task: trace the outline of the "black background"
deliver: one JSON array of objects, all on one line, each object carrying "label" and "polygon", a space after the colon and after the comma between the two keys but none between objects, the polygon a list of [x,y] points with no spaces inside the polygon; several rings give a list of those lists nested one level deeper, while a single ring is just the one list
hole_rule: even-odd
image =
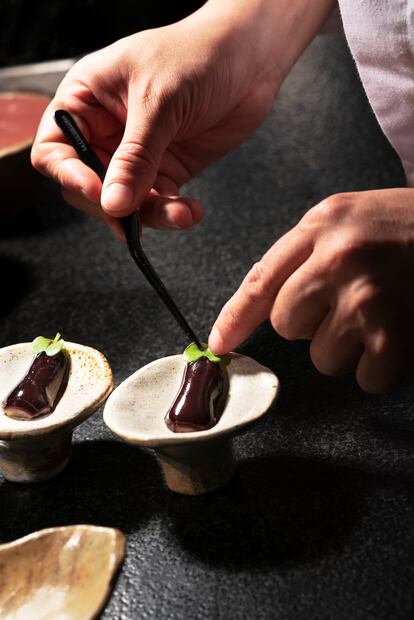
[{"label": "black background", "polygon": [[90,0],[14,0],[0,0],[0,66],[72,57],[97,49],[131,33],[144,29],[160,26],[177,21],[203,4],[202,0],[187,0],[183,2],[164,2],[148,0],[122,0],[114,2]]}]

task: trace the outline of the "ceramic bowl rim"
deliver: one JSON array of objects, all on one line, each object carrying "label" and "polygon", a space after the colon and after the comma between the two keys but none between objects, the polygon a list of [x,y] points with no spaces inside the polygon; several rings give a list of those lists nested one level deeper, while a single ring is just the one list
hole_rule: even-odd
[{"label": "ceramic bowl rim", "polygon": [[[103,375],[106,380],[105,385],[105,390],[87,407],[83,409],[74,417],[64,419],[53,422],[49,425],[40,427],[36,427],[38,420],[24,421],[24,427],[20,430],[15,428],[11,429],[2,429],[0,426],[0,441],[5,441],[17,439],[29,439],[33,437],[44,435],[57,431],[70,431],[95,412],[105,402],[112,391],[113,387],[113,376],[111,368],[107,359],[100,351],[89,346],[71,342],[65,341],[65,347],[69,350],[78,350],[90,353],[99,363]],[[26,342],[24,343],[19,343],[0,348],[0,353],[10,350],[27,348],[32,343]]]},{"label": "ceramic bowl rim", "polygon": [[154,366],[161,360],[182,358],[182,355],[176,355],[166,356],[153,361],[143,366],[128,377],[118,386],[114,390],[106,402],[103,414],[104,422],[113,433],[130,443],[146,447],[161,449],[167,449],[171,447],[188,446],[192,444],[206,443],[210,441],[218,441],[241,433],[248,430],[262,419],[270,410],[277,400],[280,392],[280,381],[276,374],[269,368],[261,364],[251,357],[232,352],[228,355],[233,358],[247,358],[252,360],[256,366],[273,375],[275,383],[272,387],[272,396],[264,409],[256,414],[252,417],[232,426],[221,429],[216,426],[208,430],[188,433],[171,433],[171,436],[164,436],[162,437],[133,435],[123,431],[118,428],[115,430],[108,420],[107,406],[111,404],[111,399],[116,393],[119,388],[130,381],[145,369]]}]

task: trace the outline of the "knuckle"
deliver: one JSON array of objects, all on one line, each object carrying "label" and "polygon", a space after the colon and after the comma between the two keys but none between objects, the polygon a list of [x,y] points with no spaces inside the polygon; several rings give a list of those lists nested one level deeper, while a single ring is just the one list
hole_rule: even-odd
[{"label": "knuckle", "polygon": [[152,110],[156,110],[160,107],[160,103],[163,98],[163,91],[159,84],[158,86],[157,81],[151,80],[145,83],[141,83],[138,90],[140,99],[146,108]]},{"label": "knuckle", "polygon": [[382,328],[383,329],[377,329],[375,333],[370,337],[369,347],[372,353],[376,356],[391,356],[398,353],[397,349],[394,345],[393,340],[391,336],[386,329]]},{"label": "knuckle", "polygon": [[142,98],[144,103],[157,114],[161,115],[172,102],[177,92],[173,83],[163,84],[156,81],[153,81],[147,85],[143,92]]},{"label": "knuckle", "polygon": [[330,243],[325,253],[324,260],[324,268],[329,272],[336,272],[348,267],[355,256],[358,252],[358,242],[353,236],[344,232],[339,239],[335,239],[334,242]]},{"label": "knuckle", "polygon": [[157,157],[155,155],[147,146],[138,140],[129,139],[118,146],[116,156],[117,166],[120,171],[129,173],[137,169],[148,168],[154,168],[158,163]]},{"label": "knuckle", "polygon": [[390,331],[386,329],[379,329],[367,339],[366,337],[365,346],[365,353],[363,358],[357,368],[356,373],[356,379],[360,387],[366,392],[376,394],[380,394],[388,391],[396,385],[408,372],[412,366],[409,354],[409,348],[406,344],[395,339]]},{"label": "knuckle", "polygon": [[336,222],[341,219],[348,212],[350,207],[354,202],[354,193],[338,193],[330,196],[321,201],[320,203],[309,209],[305,217],[310,220]]},{"label": "knuckle", "polygon": [[46,164],[44,155],[42,145],[35,141],[32,147],[30,155],[31,163],[36,170],[42,174],[46,174],[47,172]]},{"label": "knuckle", "polygon": [[270,321],[274,330],[282,337],[288,340],[295,340],[300,338],[294,326],[289,319],[289,313],[281,311],[279,308],[273,307],[270,317]]},{"label": "knuckle", "polygon": [[358,368],[356,374],[356,379],[358,384],[362,390],[368,393],[375,394],[382,394],[389,390],[393,386],[394,382],[389,379],[385,379],[384,377],[380,377],[367,370],[360,371]]},{"label": "knuckle", "polygon": [[333,235],[324,240],[318,256],[320,273],[336,282],[342,282],[352,280],[358,272],[365,253],[364,242],[359,236],[358,231],[342,229],[339,235]]},{"label": "knuckle", "polygon": [[271,300],[273,296],[272,291],[272,282],[263,259],[255,263],[247,275],[243,283],[245,295],[251,303],[257,303],[266,300]]},{"label": "knuckle", "polygon": [[268,80],[258,80],[252,88],[248,92],[246,97],[257,112],[260,117],[265,118],[273,109],[277,93],[277,89],[274,83]]},{"label": "knuckle", "polygon": [[349,209],[353,201],[353,193],[338,193],[330,196],[321,202],[319,206],[321,215],[322,214],[329,219],[336,220],[343,216]]},{"label": "knuckle", "polygon": [[133,84],[135,85],[135,96],[138,96],[143,105],[150,114],[155,118],[160,117],[165,113],[167,109],[172,108],[174,103],[179,95],[183,85],[179,83],[179,80],[170,75],[167,80],[158,76],[151,76],[144,80],[141,71],[132,77]]},{"label": "knuckle", "polygon": [[381,295],[381,291],[374,283],[369,281],[360,280],[353,283],[349,288],[348,293],[342,302],[346,308],[348,316],[358,319],[358,323],[363,323],[362,327],[365,327],[366,321],[370,315],[370,309],[378,303],[378,299]]},{"label": "knuckle", "polygon": [[334,358],[326,353],[320,345],[319,347],[318,341],[312,340],[310,347],[310,354],[311,360],[316,369],[321,373],[328,376],[334,376],[338,374],[338,370]]}]

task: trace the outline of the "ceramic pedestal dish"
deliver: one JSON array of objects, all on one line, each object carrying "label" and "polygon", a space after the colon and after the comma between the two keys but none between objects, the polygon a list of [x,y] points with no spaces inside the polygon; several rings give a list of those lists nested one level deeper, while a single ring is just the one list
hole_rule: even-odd
[{"label": "ceramic pedestal dish", "polygon": [[[0,404],[0,468],[8,480],[16,482],[37,482],[51,478],[63,470],[70,457],[72,432],[74,428],[91,415],[102,405],[112,390],[112,372],[106,359],[101,353],[90,347],[78,344],[66,342],[65,349],[70,357],[70,369],[66,388],[53,412],[45,417],[28,421],[16,420],[5,415],[2,405]],[[21,343],[0,349],[0,403],[3,403],[4,399],[26,373],[34,357],[31,343]]]},{"label": "ceramic pedestal dish", "polygon": [[232,353],[227,368],[229,380],[229,392],[225,408],[217,425],[207,430],[185,433],[174,433],[167,428],[164,419],[179,390],[186,362],[182,355],[171,356],[157,360],[143,367],[123,382],[109,397],[104,410],[104,421],[113,432],[129,442],[154,449],[161,464],[168,487],[178,493],[193,495],[209,492],[224,486],[232,477],[236,466],[232,445],[232,437],[246,430],[259,420],[269,409],[278,394],[279,382],[274,373],[248,357]]}]

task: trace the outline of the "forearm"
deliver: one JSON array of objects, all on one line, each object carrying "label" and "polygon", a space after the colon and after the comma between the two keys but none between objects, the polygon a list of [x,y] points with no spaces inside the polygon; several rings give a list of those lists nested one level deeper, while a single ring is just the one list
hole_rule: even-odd
[{"label": "forearm", "polygon": [[335,0],[210,0],[190,18],[197,20],[207,28],[210,23],[217,37],[228,36],[239,51],[252,55],[263,70],[263,75],[272,76],[280,85],[286,77],[300,55],[319,31],[336,4]]}]

